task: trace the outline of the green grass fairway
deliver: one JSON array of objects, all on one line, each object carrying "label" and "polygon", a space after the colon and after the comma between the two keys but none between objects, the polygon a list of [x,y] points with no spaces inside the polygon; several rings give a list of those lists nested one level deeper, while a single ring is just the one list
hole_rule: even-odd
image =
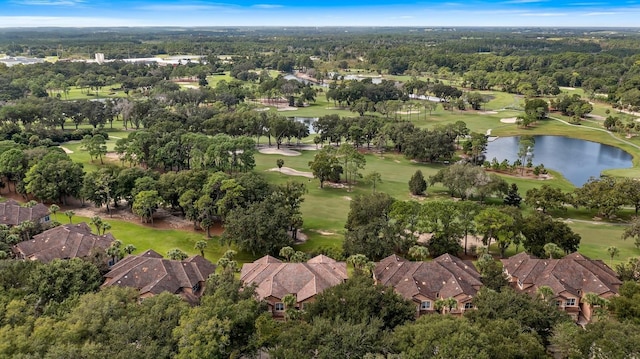
[{"label": "green grass fairway", "polygon": [[[518,128],[515,124],[503,123],[501,119],[522,115],[523,97],[498,91],[478,91],[488,99],[480,111],[444,110],[440,105],[430,113],[416,100],[411,114],[404,112],[389,115],[390,118],[408,120],[423,129],[464,120],[471,131],[495,136],[536,135],[561,135],[616,146],[632,154],[634,167],[604,171],[607,175],[640,177],[640,148],[640,136],[628,139],[623,135],[602,132],[602,118],[609,114],[620,117],[625,121],[634,117],[618,113],[602,102],[594,101],[593,118],[583,120],[579,127],[562,123],[571,119],[556,113],[551,115],[554,119],[543,120],[527,129]],[[304,220],[303,231],[308,237],[308,241],[295,245],[296,249],[311,253],[321,251],[340,251],[345,231],[344,227],[352,198],[372,191],[371,185],[360,181],[349,191],[345,188],[334,188],[328,185],[321,189],[318,180],[292,176],[268,170],[276,167],[276,159],[283,158],[285,167],[310,173],[308,162],[314,159],[315,151],[302,151],[300,156],[291,157],[274,154],[256,154],[256,172],[265,176],[270,183],[279,184],[291,181],[305,183],[308,192],[301,208]],[[583,237],[579,251],[590,257],[610,262],[606,248],[612,245],[620,248],[620,256],[613,259],[613,264],[624,262],[631,257],[640,255],[632,240],[623,241],[620,237],[623,227],[617,223],[593,224],[593,213],[584,209],[568,208],[566,212],[553,213],[558,217],[571,218],[569,226]],[[195,242],[205,238],[201,232],[159,229],[146,225],[104,218],[113,225],[112,234],[126,244],[131,243],[137,247],[139,252],[151,248],[164,255],[172,248],[179,248],[190,254],[196,254]],[[443,165],[415,163],[395,153],[365,154],[366,164],[363,175],[376,171],[381,174],[382,180],[376,190],[389,194],[399,200],[410,200],[408,182],[415,170],[420,169],[427,179],[441,169]],[[327,101],[325,92],[318,92],[316,100],[307,106],[290,111],[279,111],[280,115],[291,117],[321,117],[332,113],[345,117],[354,117],[359,115],[346,109],[337,109],[335,103]],[[545,183],[569,192],[576,188],[558,172],[550,171],[553,179],[543,181],[500,174],[508,182],[517,184],[522,196],[530,189]],[[91,161],[87,152],[81,150],[79,141],[62,145],[74,152],[69,156],[75,161],[83,163],[86,171],[92,171],[100,167],[100,160]],[[107,123],[105,127],[111,136],[107,143],[108,150],[112,151],[118,138],[126,138],[130,132],[122,129],[122,122],[117,120],[112,130]],[[215,261],[230,247],[220,245],[218,238],[211,238],[205,252],[206,258]],[[439,184],[429,185],[425,201],[450,198],[445,188]],[[209,86],[213,88],[221,81],[231,81],[230,73],[208,76]],[[96,98],[73,88],[69,96],[74,99]],[[240,252],[237,258],[241,263],[255,259],[251,254]],[[412,76],[392,76],[384,75],[385,80],[409,81]],[[623,209],[619,221],[627,220],[633,215],[632,210]],[[585,95],[581,89],[563,89],[567,93]],[[100,92],[100,98],[109,97],[106,86]],[[303,139],[304,143],[311,143],[315,134]],[[361,70],[361,75],[378,75]],[[66,128],[74,129],[73,123],[67,122]],[[266,144],[268,138],[262,137],[259,143]],[[81,124],[81,128],[90,128],[89,124]],[[490,203],[498,203],[501,199],[492,199]],[[278,71],[271,71],[272,76],[278,76]],[[125,96],[119,91],[112,96]],[[523,207],[525,214],[533,210]],[[516,252],[512,246],[507,254]],[[354,68],[349,74],[359,74]]]},{"label": "green grass fairway", "polygon": [[[625,227],[605,224],[595,224],[578,222],[574,222],[569,224],[572,229],[582,237],[579,252],[593,259],[602,259],[608,265],[613,264],[612,269],[617,264],[627,262],[628,258],[640,256],[640,250],[634,246],[634,239],[624,240],[620,238]],[[616,257],[611,261],[607,251],[608,246],[616,246],[620,251],[620,256]]]},{"label": "green grass fairway", "polygon": [[[198,250],[194,249],[195,243],[200,240],[206,240],[208,245],[204,252],[206,258],[215,263],[227,250],[231,249],[238,250],[233,246],[221,245],[218,237],[213,237],[209,239],[202,233],[182,230],[164,229],[155,228],[149,224],[145,224],[133,223],[121,220],[114,219],[104,216],[103,220],[111,224],[112,228],[108,232],[112,233],[115,238],[121,241],[124,245],[129,244],[134,245],[137,249],[133,254],[138,254],[151,249],[166,257],[168,251],[177,247],[190,255],[200,254]],[[241,263],[253,261],[257,258],[246,252],[239,251],[235,259]],[[90,218],[74,216],[73,223],[85,222],[89,224]],[[59,218],[63,223],[67,223],[67,218],[58,214]],[[94,231],[96,227],[91,227]]]}]

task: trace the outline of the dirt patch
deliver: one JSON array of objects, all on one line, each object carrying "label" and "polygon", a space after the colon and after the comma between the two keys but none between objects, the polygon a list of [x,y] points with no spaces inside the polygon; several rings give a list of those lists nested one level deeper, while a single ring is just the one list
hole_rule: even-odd
[{"label": "dirt patch", "polygon": [[420,114],[420,111],[416,111],[413,110],[409,111],[396,111],[397,114],[403,115],[416,114]]},{"label": "dirt patch", "polygon": [[[307,241],[308,240],[308,236],[299,229],[297,231],[295,243],[303,243]],[[292,234],[292,232],[289,232],[289,234]]]},{"label": "dirt patch", "polygon": [[352,198],[349,196],[343,196],[343,200],[344,199],[348,201],[352,201]]},{"label": "dirt patch", "polygon": [[324,185],[326,187],[341,189],[344,189],[349,187],[346,184],[342,183],[329,182],[325,182]]},{"label": "dirt patch", "polygon": [[265,148],[261,148],[260,147],[259,152],[263,154],[276,154],[286,156],[300,156],[301,154],[300,152],[292,150],[287,149],[267,148],[269,147]]},{"label": "dirt patch", "polygon": [[517,168],[514,172],[498,170],[487,168],[485,170],[488,172],[492,172],[501,174],[507,176],[518,178],[524,178],[542,180],[549,180],[554,178],[549,173],[545,174],[535,175],[532,168],[525,168],[524,173],[523,173],[521,168]]},{"label": "dirt patch", "polygon": [[287,106],[285,107],[280,107],[276,110],[279,111],[295,111],[299,109],[296,107]]},{"label": "dirt patch", "polygon": [[[97,208],[92,206],[84,207],[69,207],[68,209],[73,210],[77,216],[88,217],[100,216],[103,220],[108,222],[112,218],[159,229],[174,229],[195,231],[193,223],[181,217],[173,215],[170,211],[160,208],[155,212],[153,217],[154,223],[142,223],[139,217],[133,214],[129,209],[122,207],[112,209],[110,214],[107,212],[106,207]],[[217,225],[218,228],[212,227],[210,232],[214,235],[217,232],[222,233],[221,225]],[[64,223],[67,219],[63,214],[57,219]]]},{"label": "dirt patch", "polygon": [[516,117],[512,117],[510,118],[503,118],[499,121],[502,123],[516,124],[517,118]]},{"label": "dirt patch", "polygon": [[320,235],[327,236],[335,235],[336,233],[333,232],[320,230],[314,229],[313,231],[320,234]]},{"label": "dirt patch", "polygon": [[309,172],[306,172],[298,171],[294,169],[288,167],[284,167],[280,168],[277,167],[269,169],[266,171],[276,172],[280,172],[287,175],[294,176],[299,176],[309,178],[314,178],[313,173]]}]

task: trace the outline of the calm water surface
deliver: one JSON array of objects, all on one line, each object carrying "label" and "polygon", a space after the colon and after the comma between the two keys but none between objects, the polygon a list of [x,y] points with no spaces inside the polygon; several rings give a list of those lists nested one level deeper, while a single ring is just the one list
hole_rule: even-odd
[{"label": "calm water surface", "polygon": [[[534,136],[535,141],[533,165],[544,164],[545,168],[551,169],[559,172],[572,183],[579,187],[586,183],[590,177],[599,177],[601,172],[606,169],[619,168],[627,168],[632,166],[632,155],[615,147],[594,142],[560,136]],[[489,143],[486,152],[487,160],[491,161],[494,157],[500,162],[505,159],[512,162],[517,159],[519,136],[515,137],[501,137]]]}]

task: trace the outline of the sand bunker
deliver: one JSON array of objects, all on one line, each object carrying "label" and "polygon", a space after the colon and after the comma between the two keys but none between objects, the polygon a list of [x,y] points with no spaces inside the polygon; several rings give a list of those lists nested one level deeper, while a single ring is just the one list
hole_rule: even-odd
[{"label": "sand bunker", "polygon": [[261,148],[260,147],[259,152],[265,154],[276,154],[286,156],[300,156],[301,154],[300,152],[292,150],[287,149],[267,148]]},{"label": "sand bunker", "polygon": [[479,111],[476,113],[484,115],[491,115],[499,113],[496,111]]},{"label": "sand bunker", "polygon": [[60,147],[65,153],[70,154],[74,153],[75,152],[65,147],[61,146]]},{"label": "sand bunker", "polygon": [[313,174],[310,172],[306,172],[298,171],[294,169],[287,167],[282,167],[281,169],[277,167],[266,170],[269,171],[276,172],[280,172],[287,175],[294,176],[299,176],[309,178],[314,178]]},{"label": "sand bunker", "polygon": [[508,123],[512,124],[516,123],[517,119],[516,117],[513,117],[509,118],[503,118],[499,121],[503,123]]}]

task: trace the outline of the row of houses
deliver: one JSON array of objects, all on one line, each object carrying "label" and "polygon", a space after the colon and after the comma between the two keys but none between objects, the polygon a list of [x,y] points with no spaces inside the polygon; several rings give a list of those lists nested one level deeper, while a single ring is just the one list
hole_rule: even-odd
[{"label": "row of houses", "polygon": [[[504,272],[515,289],[533,296],[538,295],[541,287],[548,287],[553,293],[552,298],[545,298],[580,322],[591,321],[592,309],[585,297],[591,292],[605,300],[617,295],[621,282],[613,271],[600,260],[592,260],[578,253],[573,253],[560,259],[538,259],[523,252],[502,261]],[[396,255],[392,255],[378,262],[372,272],[375,282],[392,288],[405,298],[415,303],[417,316],[443,310],[457,315],[474,308],[473,300],[483,284],[479,273],[471,262],[446,254],[431,261],[421,262],[409,261]],[[319,293],[348,279],[346,263],[321,255],[302,263],[287,263],[268,255],[250,263],[243,264],[240,279],[247,285],[256,285],[257,299],[265,301],[274,317],[283,317],[285,310],[283,298],[288,295],[296,296],[296,309],[303,310],[306,304],[313,302]],[[167,291],[179,295],[191,303],[197,303],[209,275],[215,272],[216,266],[199,255],[181,261],[170,260],[151,250],[141,254],[129,256],[114,264],[106,275],[103,287],[115,285],[133,287],[139,290],[142,299]],[[49,262],[54,259],[68,259],[88,256],[95,250],[107,250],[116,239],[110,234],[96,235],[86,223],[60,225],[13,246],[17,258]],[[49,210],[41,204],[30,207],[22,207],[15,201],[0,202],[0,224],[15,225],[27,220],[43,223],[49,221]],[[438,303],[448,299],[447,308],[438,307]]]},{"label": "row of houses", "polygon": [[[586,294],[593,293],[605,300],[617,295],[621,282],[613,271],[600,260],[592,260],[578,253],[574,253],[560,259],[538,259],[523,252],[510,258],[502,260],[505,274],[515,289],[533,296],[538,295],[539,289],[544,286],[552,288],[553,298],[546,298],[578,322],[585,323],[591,321],[592,309],[585,299]],[[398,294],[415,303],[417,316],[442,311],[460,315],[474,308],[473,300],[483,285],[480,274],[470,261],[464,261],[454,256],[446,254],[426,262],[409,261],[394,254],[377,263],[373,271],[374,282],[393,288]],[[242,267],[241,278],[246,285],[255,285],[258,299],[266,301],[270,312],[277,318],[283,317],[286,308],[282,299],[288,294],[296,297],[296,309],[304,309],[305,305],[314,301],[316,296],[323,291],[347,280],[346,263],[336,261],[325,256],[317,256],[304,263],[286,263],[266,255],[255,262],[246,264]],[[438,308],[438,301],[450,300],[446,307]]]},{"label": "row of houses", "polygon": [[[139,255],[129,256],[111,266],[110,271],[106,273],[103,287],[114,286],[124,286],[138,289],[141,300],[166,291],[179,295],[189,302],[195,304],[203,292],[205,283],[210,274],[215,272],[216,266],[200,256],[194,256],[182,261],[168,260],[151,249]],[[45,231],[28,240],[17,243],[13,248],[16,258],[27,260],[35,260],[46,263],[56,259],[87,258],[95,251],[105,251],[116,241],[111,233],[95,235],[87,223],[61,225]],[[9,226],[16,226],[28,221],[35,223],[45,224],[50,222],[49,208],[40,203],[25,208],[13,199],[0,203],[0,223]]]}]

